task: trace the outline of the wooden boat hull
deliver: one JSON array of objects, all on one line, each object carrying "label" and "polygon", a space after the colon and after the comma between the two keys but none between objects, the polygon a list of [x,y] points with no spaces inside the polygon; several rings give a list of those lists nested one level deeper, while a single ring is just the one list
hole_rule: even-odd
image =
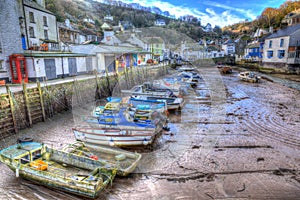
[{"label": "wooden boat hull", "polygon": [[[14,145],[0,151],[0,161],[5,164],[16,173],[16,175],[42,185],[90,198],[94,198],[98,197],[101,191],[113,181],[117,171],[116,169],[106,169],[98,162],[92,159],[61,151],[53,149],[39,143],[33,142],[26,142],[20,144]],[[41,163],[47,163],[47,169],[43,170],[38,169],[35,167],[30,166],[30,162],[42,161]]]},{"label": "wooden boat hull", "polygon": [[134,128],[128,129],[124,129],[102,128],[79,127],[78,127],[74,128],[73,129],[74,135],[76,139],[76,140],[81,141],[86,143],[103,145],[116,146],[123,146],[142,145],[146,145],[151,144],[153,140],[155,137],[156,133],[155,129],[149,129],[151,130],[143,129],[139,129],[135,130]]},{"label": "wooden boat hull", "polygon": [[78,142],[76,142],[72,144],[69,144],[63,148],[64,151],[71,152],[76,154],[83,155],[90,157],[96,157],[99,162],[104,163],[106,164],[104,165],[115,166],[117,169],[117,175],[124,176],[126,176],[134,171],[140,161],[142,155],[138,153],[134,152],[126,151],[122,149],[119,148],[100,145],[95,145],[88,143]]}]

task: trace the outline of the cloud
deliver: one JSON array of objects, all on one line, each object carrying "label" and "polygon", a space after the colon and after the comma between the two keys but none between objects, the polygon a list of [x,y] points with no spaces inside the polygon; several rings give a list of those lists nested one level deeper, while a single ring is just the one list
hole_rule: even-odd
[{"label": "cloud", "polygon": [[230,11],[224,11],[220,13],[218,13],[214,10],[210,8],[207,8],[205,9],[206,13],[201,15],[201,17],[202,25],[206,25],[206,23],[210,23],[212,26],[216,26],[217,25],[222,27],[228,25],[240,22],[243,20],[239,17],[232,14],[231,13]]},{"label": "cloud", "polygon": [[[255,15],[249,10],[236,8],[217,3],[210,1],[206,1],[201,3],[211,7],[206,9],[202,11],[196,8],[192,8],[185,4],[179,5],[181,6],[176,6],[170,3],[157,0],[122,0],[122,2],[127,3],[137,3],[142,6],[149,7],[154,6],[159,8],[163,11],[169,11],[169,13],[177,18],[181,16],[188,15],[192,15],[196,17],[201,19],[202,26],[209,23],[213,26],[217,25],[221,27],[232,24],[237,23],[246,19],[247,18],[254,19]],[[221,12],[218,8],[224,9]]]},{"label": "cloud", "polygon": [[248,9],[244,9],[230,6],[218,3],[219,2],[205,1],[204,0],[203,4],[206,5],[214,7],[221,8],[225,10],[235,11],[236,12],[252,20],[256,18],[256,15],[252,10]]}]

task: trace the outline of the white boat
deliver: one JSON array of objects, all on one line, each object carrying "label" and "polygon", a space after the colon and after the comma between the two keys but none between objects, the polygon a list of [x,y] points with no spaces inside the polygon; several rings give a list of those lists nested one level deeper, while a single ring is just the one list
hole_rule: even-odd
[{"label": "white boat", "polygon": [[143,83],[145,84],[134,86],[132,89],[128,90],[121,90],[121,93],[127,96],[147,96],[164,97],[172,97],[176,96],[172,90],[168,88],[164,88],[162,87],[158,88],[153,86],[153,84],[147,83]]},{"label": "white boat", "polygon": [[239,75],[239,79],[243,81],[254,83],[256,83],[260,81],[261,77],[254,73],[255,72],[248,71],[244,71],[246,72],[240,72]]},{"label": "white boat", "polygon": [[134,128],[126,127],[121,128],[123,129],[118,128],[108,127],[99,127],[97,128],[95,127],[81,126],[73,128],[73,130],[76,140],[84,142],[87,144],[101,145],[114,146],[124,146],[143,145],[147,145],[152,143],[157,133],[155,129],[149,129],[133,127]]}]

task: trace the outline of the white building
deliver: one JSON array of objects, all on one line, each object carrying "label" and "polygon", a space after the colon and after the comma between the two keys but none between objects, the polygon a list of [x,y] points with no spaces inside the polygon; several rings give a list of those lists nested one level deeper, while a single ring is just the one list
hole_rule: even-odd
[{"label": "white building", "polygon": [[32,50],[40,50],[41,44],[46,43],[48,44],[48,49],[58,49],[58,39],[56,19],[55,15],[49,11],[45,9],[45,5],[44,0],[36,1],[39,3],[29,0],[24,0],[23,8],[24,10],[25,29],[26,29],[25,33],[26,43],[27,49]]},{"label": "white building", "polygon": [[298,24],[293,26],[289,26],[285,29],[279,30],[265,39],[263,54],[263,58],[262,60],[264,67],[274,68],[280,71],[284,71],[295,72],[300,73],[300,24]]}]

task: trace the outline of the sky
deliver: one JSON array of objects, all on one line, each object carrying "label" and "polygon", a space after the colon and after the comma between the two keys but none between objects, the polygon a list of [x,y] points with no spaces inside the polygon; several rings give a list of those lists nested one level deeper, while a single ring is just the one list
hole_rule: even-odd
[{"label": "sky", "polygon": [[188,15],[192,15],[198,18],[201,18],[201,24],[205,25],[209,22],[213,27],[216,25],[222,27],[243,21],[247,19],[251,21],[255,19],[262,13],[264,9],[268,7],[277,8],[287,0],[284,0],[223,0],[160,0],[121,0],[122,2],[127,3],[139,3],[140,5],[149,7],[154,6],[159,8],[163,11],[169,11],[171,15],[175,15],[177,18],[181,16]]}]

